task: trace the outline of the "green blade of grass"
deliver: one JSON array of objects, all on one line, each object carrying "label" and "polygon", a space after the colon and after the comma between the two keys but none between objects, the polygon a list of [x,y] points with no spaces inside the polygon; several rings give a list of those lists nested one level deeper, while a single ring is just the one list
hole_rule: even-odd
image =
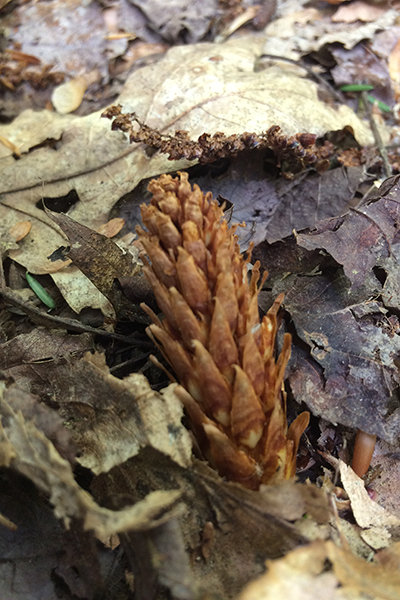
[{"label": "green blade of grass", "polygon": [[26,279],[29,285],[34,292],[41,301],[50,309],[54,309],[56,305],[53,299],[50,295],[36,279],[28,272],[26,272]]},{"label": "green blade of grass", "polygon": [[339,89],[344,92],[354,92],[369,91],[375,88],[374,87],[374,86],[367,84],[351,84],[349,85],[345,85],[340,87]]}]

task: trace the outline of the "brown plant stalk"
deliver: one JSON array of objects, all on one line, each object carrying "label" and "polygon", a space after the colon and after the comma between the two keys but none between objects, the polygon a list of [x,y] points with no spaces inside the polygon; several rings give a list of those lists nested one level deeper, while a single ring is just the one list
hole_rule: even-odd
[{"label": "brown plant stalk", "polygon": [[[154,291],[158,304],[164,315],[162,322],[148,307],[143,306],[154,322],[148,330],[183,386],[177,390],[188,414],[199,451],[221,475],[255,490],[263,483],[275,482],[294,476],[299,438],[308,424],[309,414],[303,411],[288,429],[286,417],[286,398],[283,388],[284,371],[290,355],[291,335],[285,334],[281,354],[275,359],[275,341],[277,329],[277,313],[284,297],[280,295],[260,323],[258,304],[260,264],[255,262],[249,279],[250,252],[246,259],[241,255],[235,234],[236,226],[230,228],[211,192],[204,194],[196,184],[192,189],[186,173],[180,173],[178,179],[166,174],[150,182],[148,189],[153,195],[150,205],[141,205],[142,219],[147,231],[139,227],[137,231],[146,253],[144,272]],[[267,277],[264,273],[260,287]]]}]

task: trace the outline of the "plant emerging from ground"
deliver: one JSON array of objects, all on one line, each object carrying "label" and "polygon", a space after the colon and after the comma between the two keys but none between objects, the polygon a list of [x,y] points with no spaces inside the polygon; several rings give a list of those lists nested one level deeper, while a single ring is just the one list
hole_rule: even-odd
[{"label": "plant emerging from ground", "polygon": [[285,367],[290,356],[291,336],[285,333],[280,355],[275,359],[277,316],[284,295],[279,296],[260,322],[257,294],[266,276],[262,278],[259,286],[260,264],[255,262],[249,278],[250,252],[246,258],[242,256],[235,234],[236,226],[230,227],[224,218],[222,209],[209,193],[204,194],[198,186],[191,187],[186,173],[180,173],[178,179],[166,174],[150,182],[148,189],[153,195],[150,205],[142,205],[142,219],[147,231],[139,227],[138,234],[146,253],[144,272],[153,289],[159,306],[164,316],[162,322],[148,307],[144,307],[154,322],[148,330],[182,384],[178,392],[190,419],[198,452],[223,476],[252,489],[258,489],[259,485],[292,477],[295,473],[296,455],[300,437],[308,423],[309,414],[303,411],[288,429],[286,417],[286,397],[283,387]]}]

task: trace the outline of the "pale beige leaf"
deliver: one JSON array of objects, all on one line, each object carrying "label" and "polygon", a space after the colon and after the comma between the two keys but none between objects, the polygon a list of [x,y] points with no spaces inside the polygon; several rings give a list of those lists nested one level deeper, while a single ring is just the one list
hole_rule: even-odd
[{"label": "pale beige leaf", "polygon": [[[137,455],[142,447],[150,446],[171,457],[174,462],[185,467],[190,465],[192,448],[190,435],[181,422],[183,414],[182,404],[175,394],[173,386],[169,386],[162,395],[152,390],[147,380],[143,375],[135,373],[122,380],[110,374],[103,355],[97,354],[87,354],[84,359],[69,369],[59,373],[54,383],[58,392],[64,417],[70,422],[73,436],[80,450],[79,462],[97,474],[110,471],[114,467]],[[69,393],[72,387],[75,394]]]},{"label": "pale beige leaf", "polygon": [[390,530],[391,528],[400,526],[400,520],[370,498],[364,484],[364,481],[358,477],[350,467],[340,460],[339,463],[339,470],[343,486],[349,496],[353,513],[357,523],[364,531],[360,534],[366,542],[376,549],[386,547],[389,543],[391,536]]},{"label": "pale beige leaf", "polygon": [[78,315],[82,309],[89,306],[94,309],[100,309],[104,316],[107,318],[103,328],[109,331],[113,331],[113,323],[115,323],[116,317],[115,311],[111,303],[79,269],[73,265],[68,266],[68,267],[51,274],[52,277],[60,292],[68,304]]},{"label": "pale beige leaf", "polygon": [[326,556],[325,544],[321,541],[317,541],[309,545],[296,549],[281,559],[273,561],[267,561],[268,571],[264,576],[249,584],[237,600],[318,600],[322,598],[326,600],[345,600],[346,596],[340,591],[338,578],[331,572],[325,572],[324,567]]}]

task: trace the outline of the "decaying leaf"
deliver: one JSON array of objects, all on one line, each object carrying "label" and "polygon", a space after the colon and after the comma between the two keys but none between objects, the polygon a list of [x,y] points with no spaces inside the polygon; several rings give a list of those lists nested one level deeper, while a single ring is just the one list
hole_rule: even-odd
[{"label": "decaying leaf", "polygon": [[[166,456],[147,448],[131,460],[97,477],[93,485],[93,494],[104,505],[114,507],[119,498],[137,500],[153,489],[173,489],[177,487],[182,491],[181,501],[182,511],[178,517],[197,588],[201,594],[207,595],[211,593],[220,598],[235,598],[247,582],[264,571],[264,559],[280,557],[308,539],[286,518],[297,519],[307,513],[310,521],[326,522],[329,517],[328,503],[324,492],[311,485],[296,483],[292,480],[283,484],[267,486],[266,493],[248,490],[236,484],[223,482],[215,471],[203,462],[195,461],[190,468],[183,468]],[[146,581],[147,566],[142,564],[142,574],[137,577]],[[209,539],[206,557],[204,553],[204,542]]]},{"label": "decaying leaf", "polygon": [[170,597],[179,600],[193,600],[197,597],[193,574],[180,526],[176,517],[158,526],[143,532],[131,532],[122,535],[122,542],[133,572],[135,587],[135,593],[138,598],[153,598],[158,588],[168,591]]},{"label": "decaying leaf", "polygon": [[345,167],[327,170],[321,173],[305,172],[288,181],[282,178],[277,180],[273,174],[266,172],[265,166],[266,154],[257,150],[240,154],[235,158],[231,158],[227,170],[216,177],[211,167],[206,174],[198,176],[189,172],[192,183],[198,184],[200,188],[212,192],[214,197],[223,201],[227,200],[234,205],[226,214],[232,224],[245,222],[247,226],[238,228],[237,233],[242,248],[246,249],[251,241],[256,245],[264,241],[272,243],[292,234],[293,229],[300,230],[314,227],[315,223],[326,218],[342,214],[347,208],[361,184],[368,179],[364,167]]},{"label": "decaying leaf", "polygon": [[86,353],[94,348],[91,334],[84,334],[72,336],[68,333],[61,331],[52,331],[38,326],[29,333],[17,335],[0,346],[0,368],[7,377],[11,377],[21,389],[37,395],[42,398],[53,394],[49,382],[52,372],[57,373],[64,368],[68,369]]},{"label": "decaying leaf", "polygon": [[353,24],[337,22],[334,19],[338,7],[326,5],[303,7],[307,3],[303,1],[296,4],[296,11],[291,3],[286,3],[279,9],[278,17],[268,25],[265,31],[267,37],[264,52],[270,54],[289,57],[296,60],[305,54],[321,49],[324,45],[339,43],[350,49],[362,40],[372,38],[377,31],[388,28],[394,24],[396,19],[396,8],[387,9],[376,19],[368,23],[361,23],[356,20]]},{"label": "decaying leaf", "polygon": [[122,380],[110,375],[103,355],[97,354],[93,356],[87,354],[84,359],[67,368],[54,373],[50,376],[54,397],[61,407],[61,412],[71,428],[74,440],[80,449],[79,462],[97,474],[105,472],[138,454],[141,448],[149,445],[169,456],[180,465],[185,466],[190,465],[192,446],[188,432],[181,423],[183,413],[181,403],[171,386],[161,394],[153,391],[143,375],[133,374]]},{"label": "decaying leaf", "polygon": [[207,33],[216,17],[218,4],[217,0],[207,0],[200,2],[193,2],[189,0],[177,0],[171,4],[165,5],[161,0],[132,0],[132,4],[140,8],[147,17],[150,28],[158,33],[166,40],[170,42],[180,43],[184,40],[186,44],[200,41]]},{"label": "decaying leaf", "polygon": [[332,422],[338,422],[379,436],[391,443],[397,443],[399,428],[398,392],[400,383],[396,358],[400,350],[399,338],[396,334],[398,323],[396,312],[399,305],[398,260],[399,189],[397,181],[389,181],[375,199],[339,218],[326,220],[318,225],[315,230],[296,235],[297,246],[292,237],[277,247],[264,245],[256,255],[271,271],[270,285],[273,295],[285,292],[285,307],[289,312],[297,334],[307,346],[294,344],[288,374],[291,388],[297,400],[306,402],[313,412]]},{"label": "decaying leaf", "polygon": [[0,500],[0,509],[2,514],[8,516],[17,526],[16,530],[11,530],[2,524],[1,528],[0,549],[0,576],[2,597],[17,600],[22,600],[29,597],[38,599],[45,591],[47,600],[57,600],[57,595],[51,582],[65,549],[63,528],[54,515],[51,508],[41,492],[37,491],[31,483],[24,478],[2,468],[2,476]]},{"label": "decaying leaf", "polygon": [[389,275],[384,287],[385,303],[398,306],[400,302],[395,292],[395,284],[391,282],[393,261],[397,264],[397,231],[400,218],[400,186],[399,175],[386,181],[379,196],[361,207],[351,210],[346,216],[336,219],[323,221],[311,232],[298,235],[297,240],[299,244],[308,250],[322,248],[328,252],[339,264],[343,265],[344,273],[355,287],[361,286],[373,267],[387,268]]},{"label": "decaying leaf", "polygon": [[240,152],[257,148],[261,150],[268,149],[272,150],[277,157],[279,163],[284,160],[298,161],[305,168],[311,165],[318,167],[320,150],[315,146],[316,136],[312,134],[302,133],[289,137],[283,135],[279,126],[273,126],[266,131],[259,134],[246,132],[241,134],[227,136],[220,131],[211,135],[205,132],[196,140],[191,140],[187,131],[177,131],[174,136],[170,135],[165,135],[141,122],[135,113],[122,113],[122,107],[118,105],[107,109],[102,116],[113,120],[112,129],[116,131],[122,131],[128,134],[131,143],[143,143],[168,155],[169,160],[177,161],[184,158],[190,161],[197,160],[202,164],[228,157],[234,157]]},{"label": "decaying leaf", "polygon": [[[164,491],[154,492],[141,502],[130,508],[115,512],[98,506],[91,496],[76,483],[70,463],[62,458],[48,438],[36,427],[33,421],[25,419],[23,415],[14,405],[12,391],[5,400],[3,396],[0,402],[2,421],[0,428],[0,443],[2,448],[8,448],[7,456],[2,452],[1,465],[10,467],[30,479],[44,493],[48,495],[56,516],[68,524],[71,518],[82,519],[86,529],[91,529],[103,536],[110,535],[132,529],[145,529],[168,520],[170,510],[180,495],[179,491]],[[4,384],[1,388],[2,397],[4,393]]]},{"label": "decaying leaf", "polygon": [[138,264],[138,248],[130,246],[130,251],[124,251],[109,238],[71,219],[67,215],[46,211],[52,220],[59,225],[68,238],[71,246],[65,254],[111,303],[116,309],[120,304],[118,291],[114,285],[114,280],[120,277],[129,277],[139,273],[140,268]]}]

